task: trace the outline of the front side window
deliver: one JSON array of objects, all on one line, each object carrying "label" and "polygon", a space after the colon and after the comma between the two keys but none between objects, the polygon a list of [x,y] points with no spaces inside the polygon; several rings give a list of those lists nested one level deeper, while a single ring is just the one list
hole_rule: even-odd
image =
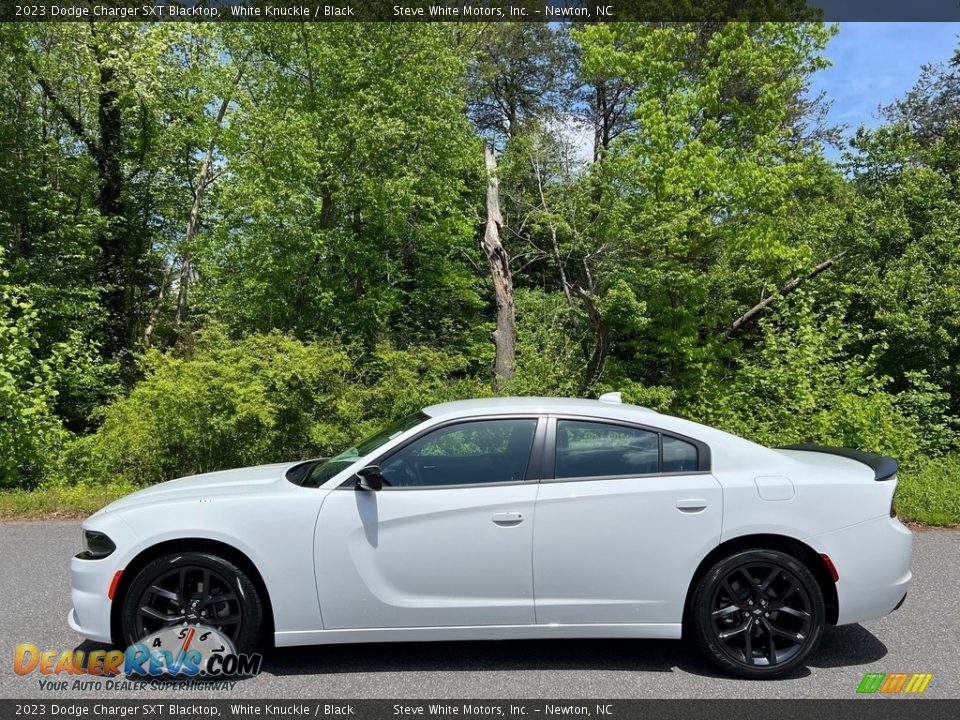
[{"label": "front side window", "polygon": [[537,424],[536,418],[482,420],[460,423],[440,428],[417,439],[381,461],[380,465],[385,485],[392,487],[425,487],[521,481],[525,479]]},{"label": "front side window", "polygon": [[555,477],[561,478],[638,475],[659,473],[659,433],[625,426],[583,421],[558,420],[557,427]]},{"label": "front side window", "polygon": [[332,457],[316,463],[306,473],[294,476],[291,480],[305,487],[318,487],[355,462],[360,458],[374,452],[379,448],[408,430],[427,420],[428,416],[420,411],[401,419],[369,437],[344,450]]}]

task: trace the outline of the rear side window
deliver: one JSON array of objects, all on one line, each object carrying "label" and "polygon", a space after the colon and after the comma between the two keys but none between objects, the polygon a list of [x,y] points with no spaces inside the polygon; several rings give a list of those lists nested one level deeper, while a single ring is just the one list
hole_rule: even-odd
[{"label": "rear side window", "polygon": [[700,465],[699,449],[693,443],[651,430],[597,422],[559,419],[556,428],[556,447],[555,478],[565,478],[650,475],[661,473],[698,472]]},{"label": "rear side window", "polygon": [[674,437],[663,435],[662,440],[662,472],[666,473],[685,472],[693,472],[698,470],[699,464],[698,449],[692,444]]},{"label": "rear side window", "polygon": [[557,428],[555,477],[561,478],[654,474],[659,471],[659,456],[658,433],[624,426],[582,421],[558,420]]}]

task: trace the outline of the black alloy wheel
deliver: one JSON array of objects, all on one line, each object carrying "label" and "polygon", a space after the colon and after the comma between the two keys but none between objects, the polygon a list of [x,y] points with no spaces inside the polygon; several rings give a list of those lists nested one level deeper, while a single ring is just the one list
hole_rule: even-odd
[{"label": "black alloy wheel", "polygon": [[130,645],[149,635],[168,627],[197,624],[212,627],[231,640],[238,652],[248,652],[255,648],[259,640],[263,616],[263,606],[254,585],[243,571],[227,559],[208,553],[184,552],[168,554],[153,561],[140,571],[124,595],[122,609],[123,640]]},{"label": "black alloy wheel", "polygon": [[697,642],[708,657],[726,671],[743,677],[766,678],[784,675],[799,666],[819,645],[825,622],[825,609],[820,587],[808,568],[785,552],[759,549],[739,552],[721,561],[705,574],[695,591],[693,613]]}]

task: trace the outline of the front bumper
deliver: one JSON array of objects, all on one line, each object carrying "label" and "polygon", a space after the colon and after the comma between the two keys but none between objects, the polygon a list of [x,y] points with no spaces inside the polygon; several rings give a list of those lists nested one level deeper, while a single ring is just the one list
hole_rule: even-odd
[{"label": "front bumper", "polygon": [[808,539],[808,543],[819,552],[829,555],[837,569],[839,579],[836,584],[839,608],[837,625],[850,624],[886,616],[902,604],[911,582],[912,534],[897,518],[884,516]]},{"label": "front bumper", "polygon": [[111,642],[111,612],[112,602],[108,596],[111,582],[118,568],[106,558],[102,560],[85,560],[74,557],[71,561],[70,568],[72,590],[71,595],[73,606],[67,618],[70,627],[85,637],[95,641],[107,643]]},{"label": "front bumper", "polygon": [[114,513],[98,513],[84,522],[84,528],[105,533],[114,543],[117,549],[106,558],[91,560],[74,557],[70,563],[72,608],[67,619],[69,626],[84,637],[98,642],[111,643],[111,617],[112,601],[108,596],[113,578],[137,553],[139,546],[138,540],[128,525]]}]

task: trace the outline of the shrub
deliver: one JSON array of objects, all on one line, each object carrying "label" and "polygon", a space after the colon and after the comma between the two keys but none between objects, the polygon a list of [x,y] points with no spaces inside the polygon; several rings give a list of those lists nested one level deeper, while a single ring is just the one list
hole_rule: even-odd
[{"label": "shrub", "polygon": [[345,348],[332,341],[304,342],[279,333],[249,336],[236,342],[213,330],[201,338],[189,358],[153,351],[143,358],[144,379],[125,397],[100,410],[102,423],[96,432],[69,443],[49,484],[120,482],[150,484],[185,475],[237,467],[327,455],[339,451],[357,439],[426,404],[478,392],[478,385],[464,373],[464,360],[437,351],[415,348],[403,351],[383,347],[360,364]]},{"label": "shrub", "polygon": [[38,334],[36,330],[37,312],[29,300],[15,289],[3,283],[7,274],[0,265],[0,488],[28,487],[41,475],[50,457],[64,437],[64,431],[53,411],[56,394],[54,382],[55,360],[38,361]]},{"label": "shrub", "polygon": [[152,351],[142,359],[145,378],[125,397],[98,411],[102,421],[96,433],[74,440],[66,450],[60,464],[61,480],[98,482],[122,480],[138,484],[149,484],[188,474],[306,456],[311,450],[328,451],[343,441],[348,433],[340,416],[340,404],[352,365],[344,352],[330,345],[304,344],[278,334],[250,337],[234,343],[214,331],[201,338],[194,355],[188,359]]},{"label": "shrub", "polygon": [[856,329],[844,324],[842,312],[836,311],[819,320],[809,309],[801,308],[800,323],[785,327],[772,320],[762,320],[763,342],[738,360],[728,374],[711,377],[687,412],[699,420],[770,446],[808,441],[826,445],[857,448],[895,456],[903,465],[913,462],[924,448],[920,431],[921,421],[910,411],[917,406],[918,398],[897,395],[888,390],[888,380],[875,374],[870,359],[858,356],[851,349],[858,337]]},{"label": "shrub", "polygon": [[[583,332],[582,312],[559,293],[547,293],[530,289],[518,289],[515,298],[518,330],[516,371],[514,378],[505,385],[502,393],[518,395],[576,396],[581,392],[584,381],[585,366],[583,349],[585,341],[591,338]],[[482,369],[488,373],[493,360],[491,355],[488,365]]]}]

